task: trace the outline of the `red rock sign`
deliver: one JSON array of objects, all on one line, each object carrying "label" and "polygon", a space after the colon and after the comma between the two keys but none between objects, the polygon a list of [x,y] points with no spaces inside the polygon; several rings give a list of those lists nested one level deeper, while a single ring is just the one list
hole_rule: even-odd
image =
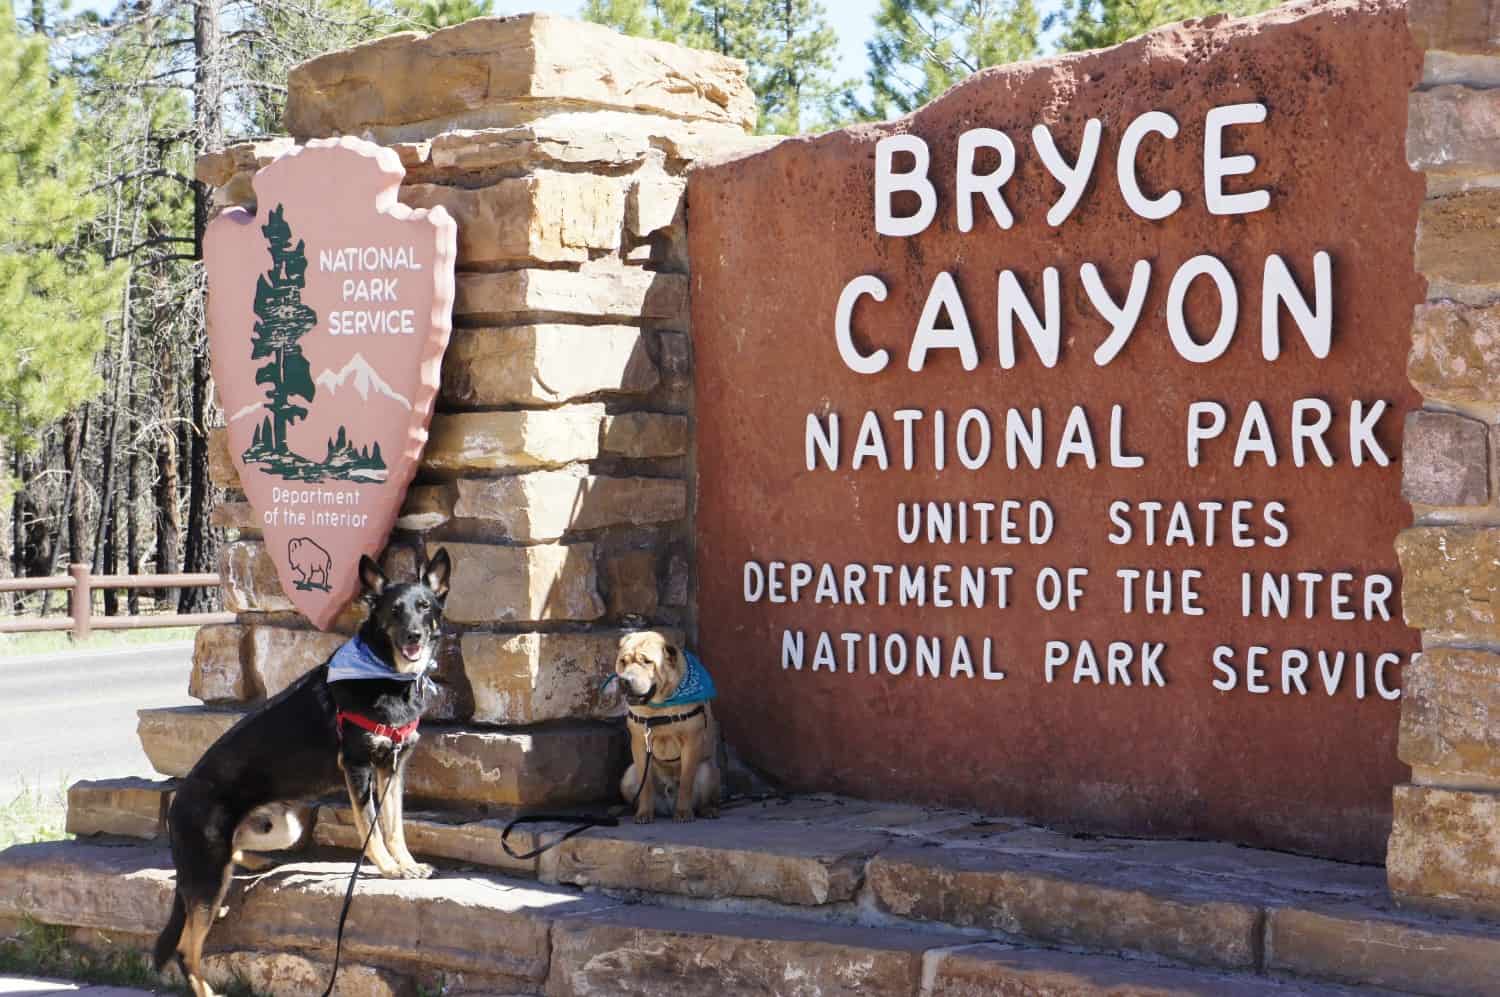
[{"label": "red rock sign", "polygon": [[349,137],[315,141],[289,151],[255,175],[257,214],[231,208],[209,224],[205,245],[209,289],[208,324],[214,376],[228,425],[231,452],[286,594],[315,625],[326,628],[358,590],[358,557],[382,550],[420,457],[440,379],[441,359],[450,336],[457,226],[442,208],[415,211],[396,202],[404,171],[395,152]]},{"label": "red rock sign", "polygon": [[1197,835],[1368,860],[1383,856],[1393,784],[1406,778],[1395,754],[1402,666],[1419,645],[1402,621],[1394,538],[1411,516],[1400,496],[1401,420],[1417,401],[1405,377],[1412,307],[1422,297],[1411,254],[1422,183],[1404,164],[1406,101],[1418,67],[1399,3],[1337,1],[1283,7],[1260,18],[1167,29],[1112,51],[984,71],[905,120],[830,134],[695,172],[690,182],[697,413],[699,628],[727,736],[752,760],[793,785],[981,808],[1120,831]]}]

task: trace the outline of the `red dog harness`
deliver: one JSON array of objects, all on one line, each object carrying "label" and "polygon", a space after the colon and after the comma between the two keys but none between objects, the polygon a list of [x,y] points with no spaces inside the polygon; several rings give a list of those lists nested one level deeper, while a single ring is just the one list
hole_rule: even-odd
[{"label": "red dog harness", "polygon": [[340,710],[336,715],[336,727],[341,740],[343,725],[346,720],[361,728],[378,736],[389,738],[399,747],[417,731],[420,717],[400,727],[394,727],[374,721],[358,713]]}]

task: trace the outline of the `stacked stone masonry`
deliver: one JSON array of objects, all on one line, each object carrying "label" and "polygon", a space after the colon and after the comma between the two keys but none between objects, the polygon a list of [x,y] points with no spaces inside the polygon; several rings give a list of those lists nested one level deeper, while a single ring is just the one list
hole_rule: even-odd
[{"label": "stacked stone masonry", "polygon": [[1500,491],[1495,454],[1500,442],[1500,231],[1493,223],[1500,205],[1500,57],[1500,5],[1487,0],[1412,0],[1408,16],[1413,36],[1425,50],[1422,80],[1410,97],[1407,146],[1410,166],[1424,173],[1427,191],[1416,240],[1416,264],[1428,283],[1427,301],[1415,311],[1409,379],[1424,398],[1424,409],[1409,416],[1405,431],[1403,493],[1413,506],[1416,523],[1397,540],[1403,571],[1403,606],[1408,624],[1423,629],[1423,654],[1406,675],[1399,754],[1412,768],[1412,783],[1396,788],[1394,826],[1387,859],[1390,888],[1407,905],[1500,918],[1500,741],[1495,718],[1500,712],[1500,592]]},{"label": "stacked stone masonry", "polygon": [[[396,148],[407,171],[399,199],[415,208],[442,205],[458,222],[457,293],[453,332],[423,461],[386,554],[388,574],[409,576],[418,549],[446,546],[455,563],[439,679],[443,692],[429,719],[456,727],[422,752],[472,753],[475,785],[435,785],[418,794],[464,804],[538,802],[534,792],[485,784],[488,729],[547,724],[534,738],[557,744],[541,756],[558,759],[581,743],[567,725],[602,720],[621,706],[599,692],[623,625],[691,628],[690,432],[691,378],[684,195],[686,170],[699,158],[752,147],[755,103],[740,62],[543,15],[483,19],[428,35],[403,33],[297,66],[288,77],[287,137],[241,145],[201,158],[198,178],[215,189],[215,207],[254,206],[253,174],[297,141],[340,134],[359,135]],[[222,560],[226,606],[238,614],[237,623],[204,629],[198,639],[190,692],[208,705],[239,708],[274,693],[322,660],[361,619],[353,606],[326,635],[308,628],[282,593],[221,433],[215,438],[210,471],[230,493],[215,522],[231,532]],[[172,733],[225,723],[232,713],[149,713],[141,723],[160,751]],[[603,797],[619,743],[592,750],[574,781]],[[179,774],[186,758],[158,763],[164,774]]]}]

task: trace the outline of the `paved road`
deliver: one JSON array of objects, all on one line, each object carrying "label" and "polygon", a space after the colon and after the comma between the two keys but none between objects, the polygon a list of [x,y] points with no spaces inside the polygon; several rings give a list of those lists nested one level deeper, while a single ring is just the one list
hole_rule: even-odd
[{"label": "paved road", "polygon": [[9,799],[26,786],[50,792],[79,779],[153,774],[136,736],[138,708],[183,705],[195,702],[187,697],[192,645],[185,642],[102,651],[66,652],[28,657],[0,657],[0,717],[7,731],[4,740],[7,757],[0,761],[0,800]]},{"label": "paved road", "polygon": [[76,983],[69,981],[0,975],[0,994],[9,997],[51,997],[55,995],[73,995],[77,997],[148,997],[153,991]]}]

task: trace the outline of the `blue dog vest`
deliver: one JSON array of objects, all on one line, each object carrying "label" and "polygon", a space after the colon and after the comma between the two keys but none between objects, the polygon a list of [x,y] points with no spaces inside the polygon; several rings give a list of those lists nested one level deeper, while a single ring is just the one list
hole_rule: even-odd
[{"label": "blue dog vest", "polygon": [[665,707],[689,705],[708,701],[716,697],[716,689],[711,677],[696,655],[690,652],[684,651],[687,667],[684,675],[676,690],[671,698],[650,705],[654,707]]},{"label": "blue dog vest", "polygon": [[359,637],[355,636],[340,647],[329,661],[327,682],[335,682],[353,680],[377,679],[413,682],[422,673],[404,673],[396,671],[378,657]]}]

